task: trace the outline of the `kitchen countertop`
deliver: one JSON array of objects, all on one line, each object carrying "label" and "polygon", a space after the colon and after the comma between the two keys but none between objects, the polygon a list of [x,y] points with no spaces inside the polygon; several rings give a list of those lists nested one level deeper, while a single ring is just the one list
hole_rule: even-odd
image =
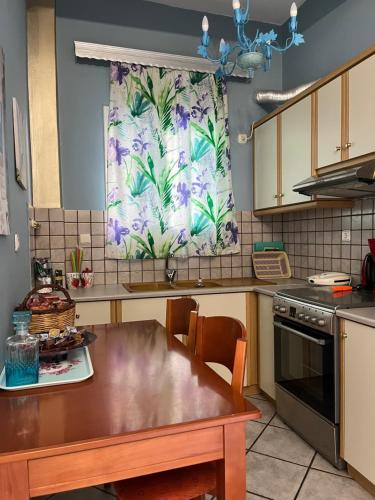
[{"label": "kitchen countertop", "polygon": [[341,318],[345,319],[365,325],[367,325],[371,327],[375,327],[375,307],[370,307],[366,308],[346,309],[339,309],[337,312],[337,316]]},{"label": "kitchen countertop", "polygon": [[203,288],[177,289],[157,291],[130,292],[124,288],[123,284],[105,285],[95,285],[91,288],[83,289],[84,288],[69,290],[71,297],[77,302],[84,302],[114,300],[122,300],[142,298],[163,297],[168,297],[188,295],[203,295],[212,294],[235,293],[254,291],[258,293],[262,293],[272,296],[280,289],[285,288],[305,285],[304,281],[296,279],[284,279],[268,281],[260,280],[253,278],[231,278],[233,279],[210,280],[221,283],[222,287],[212,288]]}]

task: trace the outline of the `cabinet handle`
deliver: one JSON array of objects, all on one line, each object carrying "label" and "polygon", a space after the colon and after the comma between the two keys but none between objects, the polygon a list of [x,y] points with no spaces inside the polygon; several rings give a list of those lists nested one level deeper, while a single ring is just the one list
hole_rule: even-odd
[{"label": "cabinet handle", "polygon": [[346,333],[342,333],[341,336],[342,339],[346,339],[348,336],[348,334]]},{"label": "cabinet handle", "polygon": [[285,195],[286,194],[282,193],[278,196],[281,198],[285,196]]},{"label": "cabinet handle", "polygon": [[279,194],[275,194],[273,197],[276,199],[279,198]]},{"label": "cabinet handle", "polygon": [[336,152],[338,152],[342,150],[342,147],[340,146],[336,146]]},{"label": "cabinet handle", "polygon": [[75,317],[77,319],[81,318],[80,317],[80,314],[76,314]]},{"label": "cabinet handle", "polygon": [[353,143],[349,142],[345,144],[345,149],[350,149],[348,148],[352,147],[352,144]]}]

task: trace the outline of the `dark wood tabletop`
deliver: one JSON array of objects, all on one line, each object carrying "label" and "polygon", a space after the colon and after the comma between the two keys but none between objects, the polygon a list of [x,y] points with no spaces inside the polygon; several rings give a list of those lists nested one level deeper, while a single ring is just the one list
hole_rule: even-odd
[{"label": "dark wood tabletop", "polygon": [[234,392],[220,377],[188,351],[178,340],[168,340],[164,328],[154,320],[113,325],[96,326],[91,329],[99,338],[89,347],[95,375],[87,381],[75,384],[15,392],[1,392],[0,397],[0,462],[8,461],[10,455],[21,453],[25,459],[46,455],[46,451],[79,443],[87,443],[123,436],[124,442],[135,433],[151,433],[156,429],[166,428],[170,432],[171,428],[199,421],[203,422],[216,420],[221,423],[230,417],[231,422],[254,419],[260,416],[259,410]]}]

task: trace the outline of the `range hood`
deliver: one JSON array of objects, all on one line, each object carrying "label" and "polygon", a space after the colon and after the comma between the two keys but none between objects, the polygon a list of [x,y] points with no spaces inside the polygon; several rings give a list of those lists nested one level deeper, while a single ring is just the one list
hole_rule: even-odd
[{"label": "range hood", "polygon": [[375,161],[368,164],[353,168],[318,177],[311,177],[293,186],[293,191],[309,196],[312,195],[321,195],[334,197],[347,198],[375,197]]}]

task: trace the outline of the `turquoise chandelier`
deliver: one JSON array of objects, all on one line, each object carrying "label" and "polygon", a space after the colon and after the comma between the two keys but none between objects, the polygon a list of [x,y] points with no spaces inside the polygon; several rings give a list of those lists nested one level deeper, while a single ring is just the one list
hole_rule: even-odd
[{"label": "turquoise chandelier", "polygon": [[[210,37],[208,33],[209,25],[207,17],[205,15],[202,22],[202,35],[201,44],[198,48],[198,54],[212,62],[219,65],[216,75],[221,76],[230,76],[237,66],[243,70],[247,71],[249,79],[253,78],[257,69],[262,68],[266,71],[270,68],[273,51],[280,52],[285,52],[294,45],[297,46],[305,42],[303,35],[297,32],[297,6],[293,1],[290,11],[289,34],[284,46],[279,45],[277,40],[278,36],[273,29],[267,33],[263,33],[258,30],[253,40],[247,37],[245,33],[245,26],[249,20],[250,0],[246,0],[246,9],[241,8],[240,0],[233,0],[233,6],[234,22],[236,30],[237,42],[233,44],[228,43],[222,38],[219,47],[219,54],[217,58],[211,57],[208,53],[208,49],[210,42]],[[236,54],[235,58],[230,57],[232,54]]]}]

